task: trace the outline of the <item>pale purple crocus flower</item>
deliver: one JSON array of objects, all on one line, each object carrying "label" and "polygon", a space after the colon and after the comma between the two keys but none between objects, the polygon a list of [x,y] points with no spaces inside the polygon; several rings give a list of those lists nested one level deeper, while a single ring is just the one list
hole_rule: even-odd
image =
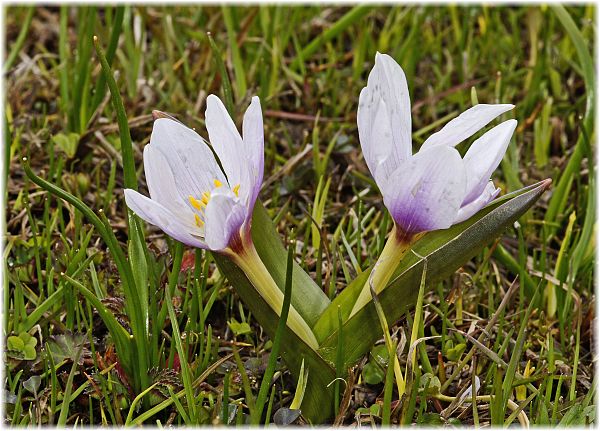
[{"label": "pale purple crocus flower", "polygon": [[500,191],[489,178],[503,158],[517,124],[517,120],[508,120],[494,127],[473,142],[463,158],[454,147],[476,133],[497,117],[513,108],[511,104],[477,104],[449,122],[439,131],[431,135],[423,144],[418,152],[413,155],[411,131],[411,108],[408,88],[405,75],[401,67],[388,55],[377,53],[374,67],[369,75],[367,85],[360,94],[357,118],[360,142],[366,163],[383,195],[384,202],[395,223],[391,234],[368,280],[355,303],[351,316],[368,303],[371,297],[371,286],[377,294],[385,288],[398,264],[416,240],[426,232],[446,228],[466,220],[475,214],[496,197]]},{"label": "pale purple crocus flower", "polygon": [[517,124],[517,120],[508,120],[491,129],[473,142],[463,158],[454,147],[476,133],[497,117],[513,108],[511,104],[478,104],[465,111],[427,139],[416,154],[412,154],[411,123],[411,108],[407,83],[403,70],[389,55],[377,53],[374,67],[368,78],[368,84],[360,93],[358,112],[358,126],[360,142],[367,165],[382,193],[384,202],[395,222],[397,229],[409,237],[417,233],[447,228],[471,217],[497,196],[500,191],[489,178],[501,161]]},{"label": "pale purple crocus flower", "polygon": [[[125,189],[125,198],[128,207],[144,220],[158,227],[173,238],[189,246],[207,249],[227,256],[243,271],[261,296],[277,314],[281,314],[284,297],[257,252],[251,237],[251,225],[253,209],[262,183],[264,167],[264,138],[262,112],[258,96],[254,97],[244,116],[241,136],[221,100],[213,94],[207,97],[206,122],[210,143],[222,166],[222,171],[208,143],[193,130],[160,112],[154,124],[150,142],[144,149],[144,169],[150,198],[130,189]],[[287,324],[309,347],[316,350],[319,346],[313,332],[294,307],[290,306]]]},{"label": "pale purple crocus flower", "polygon": [[208,144],[195,131],[170,118],[158,118],[154,123],[149,145],[144,148],[144,169],[150,198],[130,189],[125,189],[125,197],[128,207],[144,220],[160,228],[170,236],[187,245],[215,251],[238,250],[249,237],[252,212],[262,183],[264,164],[264,145],[262,113],[259,98],[254,96],[244,116],[242,138],[220,99],[213,95],[207,97],[206,124],[211,144],[223,167],[222,172]]}]

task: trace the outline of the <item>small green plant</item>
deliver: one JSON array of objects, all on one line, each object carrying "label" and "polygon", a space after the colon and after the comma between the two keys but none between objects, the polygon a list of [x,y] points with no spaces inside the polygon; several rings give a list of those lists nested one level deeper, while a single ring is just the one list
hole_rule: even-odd
[{"label": "small green plant", "polygon": [[36,359],[37,355],[36,349],[37,339],[25,332],[21,332],[18,336],[9,336],[6,341],[7,345],[7,352],[10,358],[21,360],[27,360],[27,361]]}]

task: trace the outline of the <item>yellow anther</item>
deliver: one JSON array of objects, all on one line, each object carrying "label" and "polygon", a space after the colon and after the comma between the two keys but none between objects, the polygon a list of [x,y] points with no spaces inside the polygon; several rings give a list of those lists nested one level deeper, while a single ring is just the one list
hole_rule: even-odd
[{"label": "yellow anther", "polygon": [[221,187],[222,186],[222,182],[217,179],[214,179],[214,183],[217,188]]},{"label": "yellow anther", "polygon": [[204,205],[207,205],[209,201],[210,197],[210,192],[204,192],[202,195],[202,196],[201,200]]},{"label": "yellow anther", "polygon": [[240,184],[237,184],[232,190],[235,195],[239,197],[239,192]]},{"label": "yellow anther", "polygon": [[191,195],[188,198],[190,203],[193,207],[199,211],[203,210],[203,206],[201,202],[196,199]]},{"label": "yellow anther", "polygon": [[196,214],[194,214],[195,220],[195,222],[198,227],[202,227],[204,223],[202,219]]}]

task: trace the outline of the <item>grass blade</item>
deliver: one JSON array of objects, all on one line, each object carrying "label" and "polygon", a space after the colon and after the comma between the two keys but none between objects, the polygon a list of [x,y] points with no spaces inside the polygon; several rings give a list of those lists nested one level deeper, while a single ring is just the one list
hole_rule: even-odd
[{"label": "grass blade", "polygon": [[594,109],[596,97],[595,70],[593,61],[584,38],[570,15],[562,5],[555,4],[550,6],[567,32],[572,41],[577,53],[580,62],[585,84],[586,94],[586,110],[581,126],[585,133],[580,133],[572,154],[556,186],[544,219],[548,222],[555,221],[564,211],[574,177],[580,168],[581,161],[587,149],[587,136],[591,136],[594,125]]},{"label": "grass blade", "polygon": [[33,16],[35,12],[35,6],[29,6],[27,9],[27,13],[23,22],[21,29],[17,38],[11,49],[11,50],[4,64],[3,69],[4,73],[6,74],[13,64],[16,59],[18,54],[22,48],[26,39],[31,23]]},{"label": "grass blade", "polygon": [[65,400],[62,404],[57,424],[60,427],[65,427],[68,417],[69,412],[69,408],[73,386],[73,382],[76,370],[78,366],[78,362],[85,344],[81,344],[76,354],[65,386],[64,399]]},{"label": "grass blade", "polygon": [[137,180],[130,132],[127,117],[121,96],[109,64],[97,36],[93,37],[94,46],[102,67],[103,75],[108,85],[111,95],[112,104],[116,114],[119,130],[119,134],[121,142],[121,149],[123,161],[124,181],[124,187],[137,191]]},{"label": "grass blade", "polygon": [[298,69],[300,62],[309,57],[319,50],[325,43],[331,40],[344,31],[350,26],[356,23],[368,13],[373,7],[369,5],[358,5],[354,7],[341,18],[305,47],[297,55],[295,60],[291,63],[290,68],[293,69]]},{"label": "grass blade", "polygon": [[255,405],[254,413],[251,418],[252,425],[258,425],[262,417],[262,414],[267,397],[271,381],[273,377],[282,339],[286,325],[289,310],[291,301],[292,279],[293,269],[293,255],[295,248],[295,241],[292,241],[288,247],[286,273],[286,281],[284,293],[284,299],[280,317],[273,342],[267,367],[265,371]]},{"label": "grass blade", "polygon": [[212,50],[219,73],[221,77],[222,84],[225,102],[225,105],[231,117],[235,119],[235,109],[231,84],[227,70],[224,62],[222,56],[221,52],[215,42],[210,32],[207,34],[209,41],[210,46]]},{"label": "grass blade", "polygon": [[247,88],[244,65],[242,60],[237,42],[237,38],[232,8],[229,6],[223,6],[222,9],[224,23],[227,30],[235,76],[237,95],[238,100],[243,98],[246,94]]},{"label": "grass blade", "polygon": [[[106,59],[109,66],[111,66],[115,56],[118,43],[122,28],[123,20],[125,11],[125,7],[121,5],[116,7],[113,22],[113,26],[107,50],[106,51]],[[90,114],[94,112],[103,100],[106,89],[106,78],[105,74],[101,74],[99,77],[95,87],[94,98],[91,103]]]}]

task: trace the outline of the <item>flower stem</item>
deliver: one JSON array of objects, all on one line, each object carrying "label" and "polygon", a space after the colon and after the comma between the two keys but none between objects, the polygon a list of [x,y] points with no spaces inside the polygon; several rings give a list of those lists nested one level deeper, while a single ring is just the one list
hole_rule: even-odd
[{"label": "flower stem", "polygon": [[387,285],[401,260],[420,236],[416,235],[408,239],[404,236],[399,236],[396,226],[394,226],[381,254],[376,262],[368,279],[363,287],[349,317],[354,315],[362,308],[371,301],[370,285],[372,284],[377,294],[381,293]]},{"label": "flower stem", "polygon": [[[284,295],[275,282],[259,256],[252,242],[246,243],[242,251],[238,253],[234,253],[230,256],[234,262],[246,275],[261,296],[280,317],[284,299]],[[305,343],[311,348],[316,351],[318,347],[317,339],[309,326],[292,305],[290,305],[287,321],[287,326]]]}]

